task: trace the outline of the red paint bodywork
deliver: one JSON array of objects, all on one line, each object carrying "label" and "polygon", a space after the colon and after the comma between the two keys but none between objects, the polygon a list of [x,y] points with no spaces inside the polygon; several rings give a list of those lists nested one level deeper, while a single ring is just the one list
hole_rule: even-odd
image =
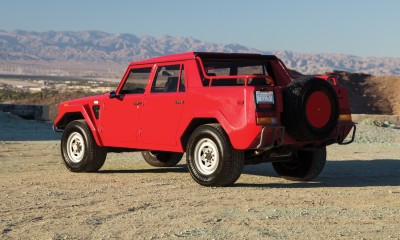
[{"label": "red paint bodywork", "polygon": [[[279,138],[280,128],[277,134],[273,134],[273,127],[281,127],[281,114],[283,110],[281,88],[290,83],[293,77],[280,60],[274,56],[266,56],[255,54],[233,54],[201,53],[189,52],[150,59],[131,63],[115,92],[119,96],[123,86],[131,70],[140,67],[148,67],[152,68],[144,93],[140,94],[125,94],[120,98],[110,98],[110,93],[79,99],[64,102],[60,104],[58,115],[54,123],[54,129],[62,131],[71,120],[85,119],[89,126],[98,146],[180,152],[185,152],[185,137],[193,131],[194,121],[203,123],[216,122],[220,123],[230,139],[232,146],[236,149],[257,149],[270,142],[281,141],[281,145],[295,145],[300,147],[309,144],[308,142],[298,142],[285,132],[283,138]],[[210,81],[208,86],[203,86],[202,80],[205,75],[202,60],[204,58],[221,57],[225,59],[248,58],[260,58],[267,57],[275,73],[275,77],[269,86],[248,86],[248,81],[253,75],[234,77],[245,79],[244,86],[211,86],[212,82],[219,77],[208,76]],[[157,94],[150,92],[156,72],[157,65],[182,64],[185,70],[185,92],[180,91]],[[261,89],[268,91],[273,91],[275,96],[274,111],[268,112],[257,112],[255,101],[255,91]],[[345,88],[339,86],[335,77],[329,76],[317,76],[328,81],[333,80],[335,90],[339,98],[340,114],[351,114]],[[263,132],[263,140],[260,144],[262,131],[265,126],[256,124],[256,117],[264,115],[268,117],[275,117],[277,122]],[[338,137],[334,142],[320,141],[326,145],[343,141],[352,127],[343,127],[332,133],[333,138]],[[100,110],[98,118],[92,107],[98,107]],[[351,124],[351,121],[339,121],[339,124]]]}]

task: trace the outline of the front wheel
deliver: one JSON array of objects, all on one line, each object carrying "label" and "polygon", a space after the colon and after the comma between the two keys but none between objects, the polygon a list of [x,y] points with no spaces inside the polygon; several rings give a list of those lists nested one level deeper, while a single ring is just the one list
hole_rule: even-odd
[{"label": "front wheel", "polygon": [[183,153],[172,152],[156,151],[141,151],[142,155],[145,161],[150,165],[156,167],[172,167],[179,163],[183,156]]},{"label": "front wheel", "polygon": [[317,177],[322,171],[325,165],[326,161],[326,147],[317,150],[311,151],[303,151],[299,150],[293,160],[289,162],[273,162],[272,165],[275,170],[277,174],[288,180],[301,181],[305,181],[313,179]]},{"label": "front wheel", "polygon": [[194,180],[201,185],[206,186],[228,186],[233,184],[240,177],[244,164],[244,152],[242,151],[235,150],[232,146],[227,135],[219,124],[207,124],[199,127],[193,132],[188,142],[187,153],[187,162],[190,173]]},{"label": "front wheel", "polygon": [[75,172],[95,172],[99,170],[103,165],[105,161],[107,154],[107,149],[103,147],[98,146],[95,141],[91,131],[87,124],[84,120],[79,120],[69,123],[63,133],[61,141],[61,154],[65,165],[70,171]]}]

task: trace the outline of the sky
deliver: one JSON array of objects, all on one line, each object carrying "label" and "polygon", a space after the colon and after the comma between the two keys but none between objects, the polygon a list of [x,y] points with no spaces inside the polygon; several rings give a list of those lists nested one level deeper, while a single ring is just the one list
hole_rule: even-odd
[{"label": "sky", "polygon": [[176,37],[192,37],[198,40],[221,44],[236,43],[263,51],[286,50],[300,52],[323,53],[340,53],[361,56],[400,57],[400,0],[254,0],[151,0],[121,0],[117,1],[105,0],[1,0],[0,15],[0,30],[52,31],[77,31],[96,30],[112,33],[126,33],[155,36],[168,35]]}]

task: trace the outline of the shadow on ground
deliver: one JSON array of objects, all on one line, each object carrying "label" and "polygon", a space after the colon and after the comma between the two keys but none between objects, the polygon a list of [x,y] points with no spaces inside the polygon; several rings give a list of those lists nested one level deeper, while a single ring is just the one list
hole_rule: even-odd
[{"label": "shadow on ground", "polygon": [[48,122],[32,120],[26,120],[14,115],[7,113],[0,112],[0,141],[38,141],[57,140],[61,139],[61,133],[55,133],[52,129],[52,123]]},{"label": "shadow on ground", "polygon": [[[234,186],[241,187],[259,187],[282,188],[307,188],[330,187],[359,187],[382,186],[400,186],[400,159],[375,159],[377,160],[365,161],[367,160],[328,161],[322,173],[315,180],[308,182],[302,182],[288,181],[283,184],[272,184],[264,183],[260,184],[244,183],[238,183]],[[243,174],[255,175],[259,176],[278,177],[270,164],[262,164],[260,165],[246,166]]]},{"label": "shadow on ground", "polygon": [[98,171],[98,173],[103,174],[132,174],[145,173],[143,174],[150,173],[183,173],[187,172],[188,174],[188,170],[185,164],[181,164],[174,167],[164,168],[153,168],[149,167],[148,169],[133,169],[113,170],[102,170]]},{"label": "shadow on ground", "polygon": [[[361,160],[328,161],[322,173],[315,180],[307,182],[284,181],[283,183],[269,183],[269,177],[279,177],[273,169],[271,164],[266,163],[257,165],[251,165],[245,166],[242,175],[250,175],[264,177],[260,180],[264,183],[238,182],[233,187],[255,187],[278,188],[308,188],[331,187],[359,187],[382,186],[400,186],[400,159],[377,159],[372,161]],[[150,167],[146,169],[100,170],[98,174],[124,174],[171,173],[182,173],[189,174],[186,164],[181,164],[170,168],[154,168]]]}]

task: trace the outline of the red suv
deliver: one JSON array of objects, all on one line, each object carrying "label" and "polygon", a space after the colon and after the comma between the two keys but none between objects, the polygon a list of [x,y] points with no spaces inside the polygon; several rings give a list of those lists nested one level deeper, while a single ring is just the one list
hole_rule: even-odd
[{"label": "red suv", "polygon": [[326,146],[334,143],[347,144],[354,140],[355,126],[351,119],[350,109],[345,88],[339,85],[335,76],[307,76],[295,77],[275,55],[188,52],[131,63],[116,90],[107,94],[62,102],[54,126],[55,131],[62,131],[61,150],[62,157],[67,168],[75,172],[95,172],[101,168],[106,158],[107,152],[141,151],[143,157],[150,165],[158,167],[173,167],[180,161],[185,153],[188,167],[194,180],[203,186],[225,186],[233,184],[240,176],[244,165],[271,162],[277,173],[284,178],[294,180],[309,180],[318,176],[326,163]]}]

